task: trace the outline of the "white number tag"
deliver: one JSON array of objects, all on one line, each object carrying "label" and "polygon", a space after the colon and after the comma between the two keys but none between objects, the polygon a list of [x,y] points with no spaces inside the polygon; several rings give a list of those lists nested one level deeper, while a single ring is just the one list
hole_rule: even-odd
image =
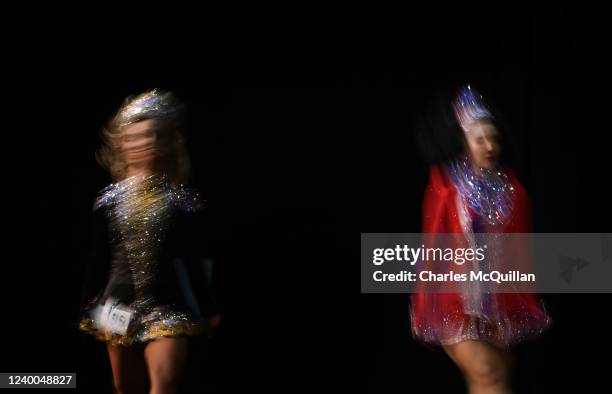
[{"label": "white number tag", "polygon": [[128,326],[134,311],[130,308],[113,298],[109,298],[102,308],[97,309],[95,321],[98,328],[106,329],[112,332],[124,335],[127,331]]}]

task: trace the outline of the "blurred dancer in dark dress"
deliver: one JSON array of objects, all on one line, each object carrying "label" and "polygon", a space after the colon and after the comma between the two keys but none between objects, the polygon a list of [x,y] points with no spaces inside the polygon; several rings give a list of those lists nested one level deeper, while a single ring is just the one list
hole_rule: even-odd
[{"label": "blurred dancer in dark dress", "polygon": [[[184,120],[183,106],[172,93],[153,90],[132,98],[128,98],[103,132],[104,143],[97,155],[98,161],[109,171],[115,182],[101,191],[94,205],[95,238],[88,278],[85,285],[79,328],[106,343],[112,368],[115,391],[121,393],[146,392],[148,374],[151,393],[175,393],[186,361],[189,337],[205,333],[210,334],[220,322],[208,281],[199,263],[201,255],[208,253],[210,233],[206,231],[208,223],[203,202],[196,192],[184,185],[190,170],[182,132]],[[188,274],[187,287],[177,268],[181,261]]]}]

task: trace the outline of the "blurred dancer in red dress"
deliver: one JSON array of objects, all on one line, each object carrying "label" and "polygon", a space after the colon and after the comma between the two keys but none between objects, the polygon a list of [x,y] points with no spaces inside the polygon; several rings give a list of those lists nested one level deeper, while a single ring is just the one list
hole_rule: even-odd
[{"label": "blurred dancer in red dress", "polygon": [[[463,141],[459,153],[446,162],[431,166],[429,180],[423,202],[423,233],[460,233],[467,237],[479,233],[530,233],[529,204],[527,194],[510,168],[502,163],[502,129],[481,95],[470,86],[462,87],[448,106],[452,111],[451,122]],[[458,292],[438,293],[417,292],[412,295],[411,315],[413,335],[421,342],[441,346],[463,373],[470,393],[511,393],[510,376],[513,362],[509,346],[540,335],[552,323],[537,295],[530,293],[480,293],[472,291],[473,295]]]}]

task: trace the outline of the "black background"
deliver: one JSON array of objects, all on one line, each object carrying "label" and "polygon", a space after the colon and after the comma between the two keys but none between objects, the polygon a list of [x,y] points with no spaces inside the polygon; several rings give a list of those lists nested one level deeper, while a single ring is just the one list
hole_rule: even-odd
[{"label": "black background", "polygon": [[[172,90],[189,105],[189,148],[194,166],[195,183],[210,203],[225,253],[214,269],[224,322],[212,341],[197,341],[184,392],[223,392],[262,389],[272,392],[355,387],[368,392],[461,392],[462,376],[444,354],[416,345],[410,334],[407,295],[359,295],[356,248],[359,232],[418,232],[427,170],[416,149],[412,126],[435,89],[470,81],[505,113],[518,145],[517,173],[533,199],[535,232],[609,232],[607,185],[609,178],[609,73],[603,29],[592,13],[563,10],[539,14],[517,12],[428,18],[414,14],[402,21],[364,20],[332,34],[308,24],[275,30],[257,29],[230,35],[227,28],[212,36],[191,31],[185,36],[152,35],[129,25],[121,27],[126,33],[110,40],[77,41],[78,30],[42,32],[23,44],[14,44],[16,54],[4,79],[13,88],[7,95],[4,152],[6,210],[2,336],[5,340],[3,372],[77,372],[80,392],[110,391],[110,368],[102,345],[78,333],[75,323],[87,247],[91,204],[97,191],[111,181],[92,156],[99,143],[97,133],[126,96],[154,87]],[[598,356],[607,359],[610,348],[606,335],[609,294],[587,295],[544,295],[556,326],[537,343],[518,346],[518,391],[540,393],[606,387]]]}]

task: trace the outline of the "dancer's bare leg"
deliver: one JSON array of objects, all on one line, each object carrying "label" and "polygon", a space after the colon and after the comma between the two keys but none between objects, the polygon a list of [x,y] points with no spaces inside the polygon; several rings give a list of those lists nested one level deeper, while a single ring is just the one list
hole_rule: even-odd
[{"label": "dancer's bare leg", "polygon": [[511,394],[511,373],[514,362],[510,353],[483,341],[468,340],[462,342],[444,347],[444,349],[462,372],[466,380],[469,394]]},{"label": "dancer's bare leg", "polygon": [[107,343],[107,349],[110,359],[113,378],[113,389],[115,394],[146,394],[147,378],[146,366],[144,361],[143,348],[138,348],[126,347],[118,345],[112,345]]},{"label": "dancer's bare leg", "polygon": [[151,385],[151,389],[150,394],[175,394],[180,381],[182,372],[187,360],[188,342],[187,338],[179,337],[175,338],[159,338],[147,344],[144,351],[146,363],[148,368]]}]

